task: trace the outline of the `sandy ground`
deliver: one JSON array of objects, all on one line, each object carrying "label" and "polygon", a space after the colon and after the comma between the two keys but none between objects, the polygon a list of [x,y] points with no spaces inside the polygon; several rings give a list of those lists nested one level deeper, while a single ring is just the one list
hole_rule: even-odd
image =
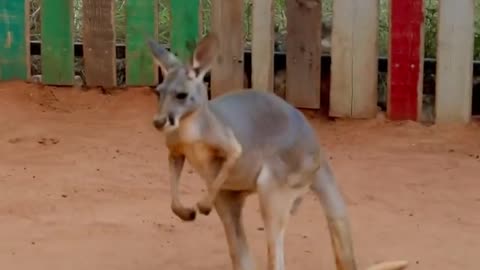
[{"label": "sandy ground", "polygon": [[[147,87],[106,95],[94,90],[85,92],[68,88],[42,87],[15,82],[0,84],[0,269],[11,270],[69,269],[138,270],[231,269],[222,228],[216,214],[200,217],[193,223],[183,223],[171,213],[169,206],[168,171],[162,135],[156,132],[151,124],[156,100]],[[476,122],[466,127],[438,126],[427,127],[411,122],[392,123],[377,119],[366,121],[328,121],[318,117],[312,122],[331,157],[331,162],[349,206],[357,257],[360,269],[380,260],[407,259],[412,263],[410,269],[447,270],[478,270],[480,250],[480,128]],[[291,220],[286,240],[287,269],[335,269],[325,221],[319,202],[309,194],[298,212]],[[255,255],[259,269],[264,269],[266,256],[265,241],[256,195],[248,200],[245,212],[245,221],[250,244]],[[202,194],[203,186],[197,175],[188,166],[183,178],[182,193],[185,203],[193,205]]]}]

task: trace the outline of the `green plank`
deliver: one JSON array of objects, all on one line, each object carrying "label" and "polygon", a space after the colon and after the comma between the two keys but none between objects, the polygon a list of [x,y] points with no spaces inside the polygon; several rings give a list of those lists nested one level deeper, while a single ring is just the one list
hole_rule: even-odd
[{"label": "green plank", "polygon": [[170,0],[171,16],[171,46],[172,50],[178,57],[184,61],[190,58],[195,45],[198,40],[199,32],[199,12],[200,0]]},{"label": "green plank", "polygon": [[72,0],[42,0],[41,5],[41,31],[42,43],[41,50],[42,78],[42,82],[46,84],[59,85],[72,85],[74,77],[74,61],[73,38],[73,11]]},{"label": "green plank", "polygon": [[30,72],[29,42],[27,29],[28,9],[27,0],[0,0],[0,80],[25,80],[29,78]]},{"label": "green plank", "polygon": [[157,84],[158,80],[157,72],[158,68],[154,62],[150,51],[147,46],[146,40],[150,38],[157,39],[158,34],[157,27],[157,1],[151,0],[143,0],[141,1],[127,1],[126,6],[126,84],[130,86],[136,86],[153,85]]}]

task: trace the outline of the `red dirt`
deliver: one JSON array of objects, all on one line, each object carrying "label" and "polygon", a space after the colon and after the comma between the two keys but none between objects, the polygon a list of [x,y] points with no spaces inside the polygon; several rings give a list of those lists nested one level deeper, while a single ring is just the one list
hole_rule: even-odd
[{"label": "red dirt", "polygon": [[[193,223],[183,223],[170,212],[169,205],[168,171],[162,135],[156,132],[151,124],[156,100],[147,87],[103,95],[98,90],[82,91],[69,88],[41,87],[17,82],[0,83],[0,268],[17,270],[64,269],[76,270],[95,269],[112,270],[149,269],[231,269],[222,228],[216,215],[201,216]],[[364,121],[328,121],[318,118],[311,120],[330,155],[333,168],[347,200],[353,228],[356,253],[361,270],[379,260],[406,259],[412,263],[409,269],[462,270],[477,270],[480,251],[480,128],[476,123],[466,126],[436,126],[426,127],[414,122],[390,122],[379,119]],[[289,226],[286,242],[287,269],[335,269],[324,217],[319,202],[309,194]],[[255,195],[247,201],[245,216],[248,236],[260,270],[265,266],[265,240]],[[182,194],[186,204],[192,205],[202,196],[203,183],[188,166],[183,176]]]}]

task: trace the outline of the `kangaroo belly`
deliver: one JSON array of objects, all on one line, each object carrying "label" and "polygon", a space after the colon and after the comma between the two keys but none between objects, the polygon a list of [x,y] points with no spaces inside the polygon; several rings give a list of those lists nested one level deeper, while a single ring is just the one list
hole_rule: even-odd
[{"label": "kangaroo belly", "polygon": [[215,153],[213,149],[204,144],[199,143],[191,145],[182,149],[187,161],[200,176],[203,179],[208,182],[215,178],[218,173],[220,166],[221,162],[222,161],[215,157]]},{"label": "kangaroo belly", "polygon": [[256,188],[256,180],[261,169],[262,164],[261,160],[256,159],[250,155],[246,155],[241,157],[237,162],[231,172],[230,176],[223,186],[223,189],[243,191],[254,191]]}]

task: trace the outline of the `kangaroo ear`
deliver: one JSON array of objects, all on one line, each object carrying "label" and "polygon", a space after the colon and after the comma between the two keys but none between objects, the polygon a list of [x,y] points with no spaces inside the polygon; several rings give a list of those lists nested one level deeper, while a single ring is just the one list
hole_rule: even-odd
[{"label": "kangaroo ear", "polygon": [[161,68],[163,75],[166,75],[170,69],[181,64],[180,62],[175,55],[159,44],[155,41],[151,39],[150,38],[147,42],[148,45],[155,61],[157,65]]},{"label": "kangaroo ear", "polygon": [[191,66],[197,78],[202,78],[209,71],[217,56],[219,48],[219,40],[217,34],[213,32],[211,32],[200,40],[197,45],[193,54]]}]

